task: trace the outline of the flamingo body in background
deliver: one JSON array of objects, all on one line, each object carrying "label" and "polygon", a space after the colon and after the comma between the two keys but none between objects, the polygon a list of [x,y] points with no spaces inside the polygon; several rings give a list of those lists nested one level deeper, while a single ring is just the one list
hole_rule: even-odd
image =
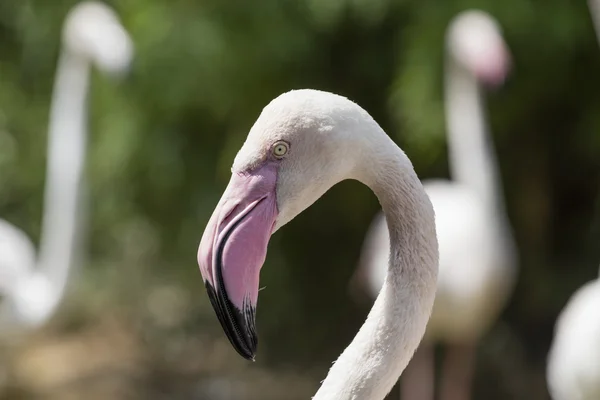
[{"label": "flamingo body in background", "polygon": [[[600,276],[595,280],[587,283],[574,293],[560,314],[556,322],[554,336],[548,356],[546,374],[548,389],[553,400],[591,400],[600,398],[600,312]],[[596,0],[588,0],[592,21],[598,41],[600,42],[600,2]]]},{"label": "flamingo body in background", "polygon": [[[505,215],[500,184],[497,175],[495,157],[488,136],[479,83],[498,85],[503,81],[509,69],[510,57],[497,22],[489,14],[476,10],[468,10],[457,15],[449,26],[446,36],[446,54],[445,100],[451,181],[438,179],[423,182],[434,207],[440,251],[440,266],[436,299],[423,344],[402,380],[402,397],[410,400],[433,399],[433,355],[430,346],[437,341],[450,344],[442,374],[441,395],[443,399],[468,399],[476,342],[490,327],[500,314],[514,287],[516,264],[514,244]],[[358,270],[352,281],[367,280],[371,294],[377,294],[384,281],[388,238],[385,218],[377,215],[366,238]]]},{"label": "flamingo body in background", "polygon": [[553,400],[591,400],[600,399],[600,278],[586,284],[575,292],[559,316],[556,324],[554,337],[548,357],[547,372],[548,387]]},{"label": "flamingo body in background", "polygon": [[551,397],[555,400],[589,400],[600,399],[600,312],[600,278],[586,284],[575,292],[561,313],[556,323],[553,342],[548,355],[548,363],[546,374]]},{"label": "flamingo body in background", "polygon": [[208,223],[199,246],[198,259],[202,276],[211,302],[226,334],[234,347],[244,358],[253,360],[257,346],[255,316],[259,285],[259,273],[265,259],[269,237],[276,231],[313,203],[335,184],[346,179],[355,179],[369,186],[376,194],[389,220],[391,256],[389,262],[387,279],[367,319],[352,342],[333,365],[313,400],[382,400],[390,390],[409,361],[422,338],[434,302],[438,264],[438,251],[433,208],[408,158],[384,132],[365,110],[344,97],[315,90],[295,90],[279,96],[264,108],[234,160],[231,180]]},{"label": "flamingo body in background", "polygon": [[24,232],[4,220],[0,220],[0,290],[4,298],[0,311],[0,333],[9,334],[31,330],[43,325],[53,314],[63,296],[71,267],[77,255],[79,228],[81,186],[83,181],[86,147],[86,103],[89,75],[89,64],[93,63],[101,70],[108,73],[118,73],[127,69],[133,54],[133,43],[112,9],[102,3],[87,1],[78,4],[70,11],[63,26],[62,47],[57,70],[50,113],[44,207],[39,256],[36,256],[34,245]]}]

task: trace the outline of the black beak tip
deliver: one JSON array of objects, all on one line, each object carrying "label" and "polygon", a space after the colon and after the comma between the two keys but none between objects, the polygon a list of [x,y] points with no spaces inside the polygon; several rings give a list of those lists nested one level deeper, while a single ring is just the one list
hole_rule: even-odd
[{"label": "black beak tip", "polygon": [[226,295],[221,291],[217,292],[209,282],[205,280],[205,285],[209,299],[225,333],[233,347],[245,360],[254,361],[257,348],[258,340],[255,329],[254,319],[255,309],[248,308],[244,314],[228,300]]},{"label": "black beak tip", "polygon": [[249,361],[255,362],[255,349],[251,350],[249,351],[251,352],[246,352],[246,350],[245,349],[241,349],[237,347],[234,344],[234,347],[239,354],[245,359]]}]

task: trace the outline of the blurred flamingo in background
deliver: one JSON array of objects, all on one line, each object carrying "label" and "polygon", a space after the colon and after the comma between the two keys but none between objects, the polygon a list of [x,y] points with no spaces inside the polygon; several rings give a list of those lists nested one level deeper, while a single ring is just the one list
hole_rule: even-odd
[{"label": "blurred flamingo in background", "polygon": [[[510,56],[497,21],[487,13],[477,10],[468,10],[457,15],[450,24],[446,34],[445,99],[451,181],[434,179],[423,184],[434,206],[440,251],[440,268],[436,300],[424,341],[404,375],[401,384],[402,398],[410,400],[431,400],[434,396],[434,366],[433,343],[440,342],[448,344],[441,382],[440,397],[445,400],[469,398],[477,343],[499,316],[511,294],[515,283],[517,267],[515,247],[506,216],[494,153],[491,145],[479,83],[496,86],[503,82],[510,69]],[[383,284],[389,254],[387,250],[389,239],[385,218],[380,214],[374,219],[366,238],[359,267],[353,278],[353,286],[366,283],[371,294],[376,295]]]},{"label": "blurred flamingo in background", "polygon": [[133,43],[113,10],[103,3],[90,1],[77,4],[69,13],[63,26],[61,51],[55,81],[49,120],[47,164],[44,199],[44,209],[39,254],[37,258],[33,243],[24,232],[4,220],[0,220],[0,291],[4,297],[0,310],[0,331],[4,336],[30,331],[41,326],[53,315],[63,296],[71,268],[77,258],[79,241],[81,234],[81,201],[86,149],[86,100],[89,82],[90,64],[94,63],[102,72],[119,73],[126,70],[133,56]]},{"label": "blurred flamingo in background", "polygon": [[[585,400],[600,399],[600,277],[584,285],[573,294],[559,316],[556,322],[554,336],[548,356],[546,374],[548,389],[553,400]],[[589,0],[588,4],[597,38],[600,43],[600,2],[596,0]]]},{"label": "blurred flamingo in background", "polygon": [[556,324],[554,337],[548,357],[547,372],[547,381],[552,400],[600,400],[600,277],[584,285],[575,292],[559,316]]}]

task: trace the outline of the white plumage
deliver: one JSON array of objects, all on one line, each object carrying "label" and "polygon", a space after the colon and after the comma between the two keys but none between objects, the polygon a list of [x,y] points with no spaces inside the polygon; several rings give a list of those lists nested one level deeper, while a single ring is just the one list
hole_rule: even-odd
[{"label": "white plumage", "polygon": [[[425,189],[431,200],[436,214],[436,229],[439,242],[440,258],[437,294],[422,348],[441,341],[457,348],[442,375],[442,398],[468,398],[476,342],[485,334],[498,317],[510,296],[515,283],[517,265],[515,247],[506,218],[494,152],[490,142],[479,84],[497,85],[503,82],[510,66],[510,57],[497,22],[489,15],[481,11],[469,10],[457,15],[448,27],[446,38],[447,52],[445,90],[450,172],[452,180],[435,179],[424,182]],[[389,241],[385,220],[378,215],[368,233],[360,266],[360,276],[366,276],[373,295],[377,294],[382,285],[388,256],[384,243]],[[403,381],[403,390],[409,398],[432,398],[433,389],[424,390],[416,386],[433,387],[433,366],[432,353],[426,349],[416,355],[412,364],[420,363],[420,377],[413,376]],[[470,365],[461,372],[459,365]]]},{"label": "white plumage", "polygon": [[548,385],[551,396],[554,400],[595,400],[600,399],[600,280],[597,279],[586,284],[575,292],[559,316],[555,328],[555,334],[548,357],[547,374]]}]

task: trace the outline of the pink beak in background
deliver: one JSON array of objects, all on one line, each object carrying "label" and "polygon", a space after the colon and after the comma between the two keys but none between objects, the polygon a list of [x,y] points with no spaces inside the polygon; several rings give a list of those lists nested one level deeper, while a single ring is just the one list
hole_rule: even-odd
[{"label": "pink beak in background", "polygon": [[497,88],[504,83],[511,69],[512,63],[512,58],[509,51],[504,44],[499,44],[492,49],[491,49],[485,58],[482,57],[474,67],[475,74],[483,83],[492,88]]},{"label": "pink beak in background", "polygon": [[278,214],[276,200],[277,162],[267,161],[253,170],[239,173],[234,172],[228,185],[213,213],[203,234],[198,251],[198,261],[203,279],[212,305],[226,334],[236,351],[246,359],[253,360],[257,347],[257,337],[255,325],[256,307],[258,296],[260,270],[266,257],[267,247]]}]

